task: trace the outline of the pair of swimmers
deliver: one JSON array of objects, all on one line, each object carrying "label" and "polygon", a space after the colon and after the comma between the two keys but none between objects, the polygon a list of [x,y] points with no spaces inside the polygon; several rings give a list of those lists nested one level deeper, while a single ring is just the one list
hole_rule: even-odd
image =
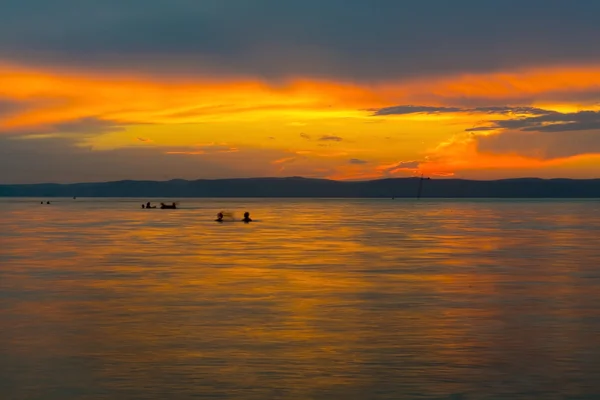
[{"label": "pair of swimmers", "polygon": [[[175,209],[177,208],[176,203],[169,204],[161,203],[160,209]],[[148,202],[144,205],[145,204],[142,204],[142,208],[145,209],[155,209],[158,207],[154,206],[151,206],[151,204],[152,203]]]},{"label": "pair of swimmers", "polygon": [[[252,220],[250,217],[249,211],[244,213],[244,218],[241,220],[246,223],[252,222]],[[219,222],[224,222],[223,217],[224,219],[224,215],[223,212],[219,212],[217,215],[217,219],[214,221]]]}]

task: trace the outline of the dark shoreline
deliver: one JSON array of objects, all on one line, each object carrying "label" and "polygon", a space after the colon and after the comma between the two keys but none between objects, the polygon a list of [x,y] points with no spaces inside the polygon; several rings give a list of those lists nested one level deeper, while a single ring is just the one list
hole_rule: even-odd
[{"label": "dark shoreline", "polygon": [[[62,184],[30,184],[0,185],[0,197],[120,197],[143,198],[388,198],[417,198],[420,178],[400,178],[365,181],[336,181],[332,180],[292,177],[290,178],[255,178],[204,180],[136,181],[131,180],[111,182]],[[426,198],[583,198],[600,198],[600,179],[553,179],[520,178],[487,181],[454,179],[435,179],[423,181],[421,197]]]}]

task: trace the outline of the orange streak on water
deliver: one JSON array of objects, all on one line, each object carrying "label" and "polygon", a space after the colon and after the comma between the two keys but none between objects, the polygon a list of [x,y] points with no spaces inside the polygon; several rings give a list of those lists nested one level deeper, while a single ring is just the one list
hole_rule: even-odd
[{"label": "orange streak on water", "polygon": [[[417,392],[435,399],[455,394],[482,396],[491,393],[525,397],[532,392],[546,397],[555,390],[572,393],[595,388],[598,354],[593,332],[600,328],[592,318],[600,304],[597,265],[600,254],[591,236],[600,229],[598,204],[590,201],[475,201],[469,202],[392,200],[217,200],[183,201],[181,210],[141,210],[140,201],[115,203],[62,200],[46,206],[38,202],[3,204],[0,221],[1,237],[0,293],[4,296],[0,316],[0,360],[4,378],[29,397],[52,392],[60,399],[70,389],[86,394],[108,393],[106,397],[185,398],[197,393],[253,399],[274,397],[283,392],[287,398],[397,398]],[[212,221],[219,210],[251,211],[256,223],[217,223]]]}]

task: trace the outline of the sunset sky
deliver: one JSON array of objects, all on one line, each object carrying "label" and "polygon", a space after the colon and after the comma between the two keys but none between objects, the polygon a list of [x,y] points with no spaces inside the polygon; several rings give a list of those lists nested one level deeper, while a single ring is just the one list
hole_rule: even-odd
[{"label": "sunset sky", "polygon": [[0,2],[0,183],[68,182],[143,179],[157,180],[273,176],[298,176],[340,179],[369,179],[421,175],[481,179],[519,177],[600,178],[600,1],[591,0],[452,0],[7,0]]}]

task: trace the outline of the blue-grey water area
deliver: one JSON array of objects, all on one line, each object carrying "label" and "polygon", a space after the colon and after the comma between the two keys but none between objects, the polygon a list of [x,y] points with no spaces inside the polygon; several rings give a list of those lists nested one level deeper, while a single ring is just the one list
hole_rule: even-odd
[{"label": "blue-grey water area", "polygon": [[[26,399],[566,399],[600,399],[600,200],[487,200],[183,199],[178,210],[140,209],[145,199],[20,199],[0,198],[0,399]],[[254,222],[213,222],[218,211],[234,212],[236,221],[248,210]]]}]

